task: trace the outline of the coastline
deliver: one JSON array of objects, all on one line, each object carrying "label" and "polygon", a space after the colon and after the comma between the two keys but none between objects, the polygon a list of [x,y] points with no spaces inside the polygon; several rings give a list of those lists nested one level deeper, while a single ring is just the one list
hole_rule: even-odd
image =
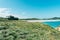
[{"label": "coastline", "polygon": [[25,20],[28,22],[49,22],[60,21],[60,20]]}]

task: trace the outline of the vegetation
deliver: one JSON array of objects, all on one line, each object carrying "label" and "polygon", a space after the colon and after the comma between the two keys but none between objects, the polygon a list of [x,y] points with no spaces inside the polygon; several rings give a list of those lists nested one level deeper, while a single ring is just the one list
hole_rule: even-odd
[{"label": "vegetation", "polygon": [[37,18],[27,18],[23,19],[25,18],[21,19],[20,19],[11,15],[6,18],[0,17],[0,21],[5,20],[56,20],[60,19],[60,17],[56,17],[50,18],[41,18],[43,19]]},{"label": "vegetation", "polygon": [[54,17],[52,18],[44,18],[41,20],[60,20],[60,17]]},{"label": "vegetation", "polygon": [[13,16],[8,16],[8,18],[6,19],[11,20],[18,20],[20,19]]},{"label": "vegetation", "polygon": [[0,17],[0,21],[2,21],[7,20],[7,18]]},{"label": "vegetation", "polygon": [[54,17],[52,18],[41,18],[43,19],[37,18],[32,18],[20,19],[21,20],[60,20],[60,17]]},{"label": "vegetation", "polygon": [[27,18],[25,19],[19,19],[22,20],[41,20],[38,18]]},{"label": "vegetation", "polygon": [[49,19],[54,19],[55,20],[60,19],[60,17],[54,17]]},{"label": "vegetation", "polygon": [[54,29],[47,25],[40,23],[35,22],[37,23],[30,23],[25,21],[15,20],[8,20],[6,21],[0,21],[0,40],[60,40],[60,32]]}]

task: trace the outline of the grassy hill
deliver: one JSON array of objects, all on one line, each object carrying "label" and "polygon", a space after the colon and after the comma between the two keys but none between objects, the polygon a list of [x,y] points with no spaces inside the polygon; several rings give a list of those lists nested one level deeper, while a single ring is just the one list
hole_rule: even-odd
[{"label": "grassy hill", "polygon": [[0,21],[0,40],[60,40],[60,32],[54,29],[47,25],[40,23],[35,22],[37,23],[31,23],[24,21],[17,20],[19,21],[15,20],[11,20],[13,21],[6,20],[8,21]]}]

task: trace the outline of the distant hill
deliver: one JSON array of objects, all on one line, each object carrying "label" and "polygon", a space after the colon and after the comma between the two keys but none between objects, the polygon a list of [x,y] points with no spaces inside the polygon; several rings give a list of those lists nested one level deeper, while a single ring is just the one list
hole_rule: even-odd
[{"label": "distant hill", "polygon": [[20,19],[21,20],[56,20],[60,19],[60,17],[55,17],[51,18],[41,18],[43,19],[37,18],[32,18]]},{"label": "distant hill", "polygon": [[38,18],[23,18],[21,19],[17,17],[15,17],[11,15],[10,16],[6,17],[8,18],[0,17],[0,21],[3,20],[58,20],[59,19],[60,21],[60,17],[56,17],[50,18],[40,18],[42,19]]},{"label": "distant hill", "polygon": [[55,17],[51,18],[44,18],[41,20],[56,20],[60,19],[60,17]]},{"label": "distant hill", "polygon": [[38,18],[26,18],[24,19],[19,19],[22,20],[41,20]]},{"label": "distant hill", "polygon": [[60,17],[52,17],[54,18],[50,18],[53,19],[60,19]]}]

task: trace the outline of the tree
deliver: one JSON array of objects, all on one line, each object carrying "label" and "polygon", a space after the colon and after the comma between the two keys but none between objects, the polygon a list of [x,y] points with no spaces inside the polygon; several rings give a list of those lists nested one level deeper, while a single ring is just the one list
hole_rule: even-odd
[{"label": "tree", "polygon": [[9,15],[11,16],[8,16],[8,20],[18,20],[20,19],[13,16]]}]

